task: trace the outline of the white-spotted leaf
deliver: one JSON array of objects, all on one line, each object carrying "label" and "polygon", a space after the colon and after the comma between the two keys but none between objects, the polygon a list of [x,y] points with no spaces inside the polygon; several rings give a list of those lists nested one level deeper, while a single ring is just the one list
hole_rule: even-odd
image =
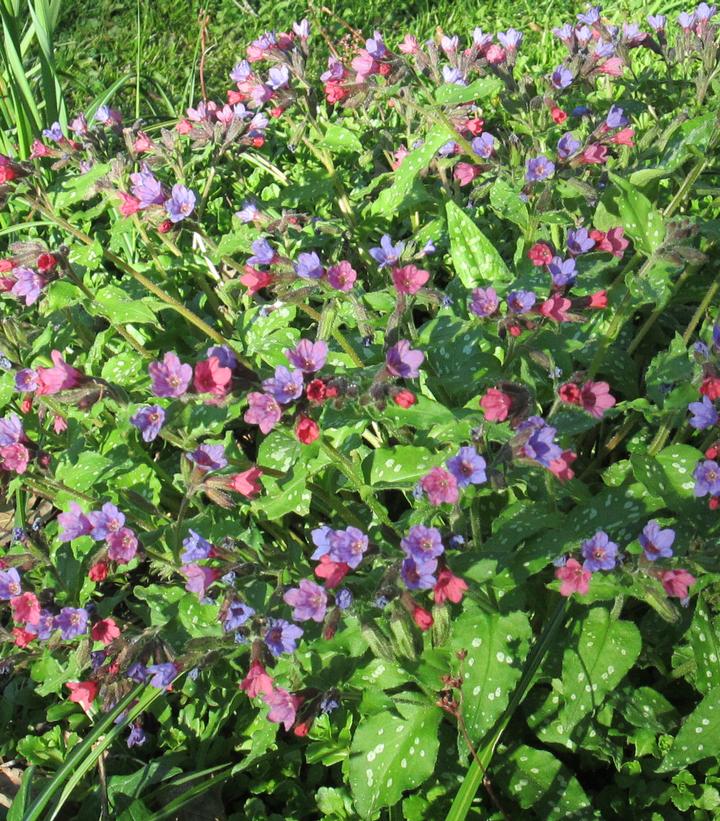
[{"label": "white-spotted leaf", "polygon": [[720,754],[720,687],[713,687],[686,720],[677,735],[672,747],[661,763],[658,772],[666,772],[684,768],[706,757],[714,757]]},{"label": "white-spotted leaf", "polygon": [[448,228],[451,244],[451,255],[454,268],[463,285],[469,289],[485,285],[499,286],[509,283],[512,279],[512,274],[494,246],[473,221],[456,203],[449,201],[446,205]]}]

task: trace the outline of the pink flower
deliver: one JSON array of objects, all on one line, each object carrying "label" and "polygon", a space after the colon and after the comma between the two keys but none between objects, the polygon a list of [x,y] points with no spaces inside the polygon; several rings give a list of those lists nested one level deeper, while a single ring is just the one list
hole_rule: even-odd
[{"label": "pink flower", "polygon": [[606,233],[595,231],[590,231],[590,236],[596,240],[595,250],[600,251],[607,252],[618,258],[622,258],[625,250],[629,246],[629,241],[624,238],[624,227],[616,227],[611,229]]},{"label": "pink flower", "polygon": [[256,466],[253,466],[245,471],[229,477],[228,488],[249,499],[261,493],[262,489],[259,479],[263,474],[261,469]]},{"label": "pink flower", "polygon": [[240,688],[247,693],[248,697],[254,698],[260,695],[270,695],[273,690],[273,681],[272,677],[268,675],[264,667],[260,661],[254,660],[251,665],[247,675],[240,684]]},{"label": "pink flower", "polygon": [[512,398],[507,394],[495,388],[490,388],[480,400],[480,407],[484,410],[486,421],[497,422],[501,422],[507,419],[509,414],[512,403]]},{"label": "pink flower", "polygon": [[320,560],[314,571],[316,576],[325,580],[325,587],[331,589],[340,584],[350,570],[350,566],[343,562],[335,562],[327,555],[323,555]]},{"label": "pink flower", "polygon": [[119,564],[128,563],[133,559],[137,552],[138,540],[134,532],[129,528],[124,527],[111,533],[107,536],[108,552],[108,557]]},{"label": "pink flower", "polygon": [[120,635],[120,630],[113,618],[108,618],[97,622],[93,626],[91,632],[92,640],[101,642],[107,646],[116,638]]},{"label": "pink flower", "polygon": [[619,77],[622,75],[624,68],[624,64],[621,58],[617,57],[611,57],[602,64],[597,67],[597,70],[602,73],[615,77]]},{"label": "pink flower", "polygon": [[357,278],[357,273],[349,262],[343,260],[327,269],[327,282],[334,288],[341,291],[346,292],[351,290]]},{"label": "pink flower", "polygon": [[605,164],[607,157],[607,147],[599,143],[595,143],[586,147],[579,157],[578,160],[580,164]]},{"label": "pink flower", "polygon": [[411,264],[402,267],[394,268],[392,272],[392,277],[394,285],[399,293],[408,294],[416,294],[425,284],[429,278],[429,272],[425,270],[417,268],[417,266]]},{"label": "pink flower", "polygon": [[437,582],[433,588],[434,600],[437,605],[441,605],[448,600],[456,604],[460,602],[464,594],[468,590],[468,586],[464,580],[457,576],[455,576],[449,568],[446,567],[438,572]]},{"label": "pink flower", "polygon": [[412,34],[406,34],[403,40],[398,47],[399,51],[404,54],[417,54],[419,51],[419,44],[417,39]]},{"label": "pink flower", "polygon": [[66,431],[68,427],[67,421],[60,415],[56,414],[53,419],[53,429],[56,434],[62,433]]},{"label": "pink flower", "polygon": [[492,44],[487,50],[485,56],[488,62],[493,65],[499,64],[505,61],[507,55],[505,49],[496,44]]},{"label": "pink flower", "polygon": [[245,273],[239,278],[240,282],[247,287],[249,295],[253,295],[273,282],[273,277],[270,273],[256,269],[249,265],[245,265],[244,269]]},{"label": "pink flower", "polygon": [[567,311],[571,308],[572,302],[560,294],[555,294],[540,304],[540,312],[542,316],[549,318],[557,322],[565,322],[570,320]]},{"label": "pink flower", "polygon": [[195,390],[199,393],[208,393],[218,397],[223,397],[228,393],[229,387],[232,377],[232,371],[230,368],[221,366],[218,357],[214,356],[210,356],[207,360],[203,360],[197,363],[194,370],[194,384]]},{"label": "pink flower", "polygon": [[26,446],[20,443],[14,443],[6,446],[0,447],[0,468],[20,474],[22,474],[26,471],[30,457],[29,451]]},{"label": "pink flower", "polygon": [[120,191],[116,192],[121,200],[119,211],[123,217],[127,217],[131,216],[139,211],[141,207],[140,200],[130,194]]},{"label": "pink flower", "polygon": [[616,404],[616,400],[609,392],[609,384],[605,382],[596,382],[588,381],[583,386],[581,390],[581,403],[584,410],[596,418],[601,418],[606,410],[612,407]]},{"label": "pink flower", "polygon": [[424,608],[416,604],[412,611],[411,615],[416,625],[423,631],[425,631],[431,628],[434,622],[432,614]]},{"label": "pink flower", "polygon": [[97,695],[99,687],[98,683],[93,681],[82,681],[78,682],[67,682],[66,686],[70,691],[69,701],[80,704],[85,713],[89,715],[91,705]]},{"label": "pink flower", "polygon": [[430,503],[435,506],[445,503],[455,504],[458,500],[459,496],[457,481],[453,475],[443,468],[435,467],[419,481],[422,489],[428,496]]},{"label": "pink flower", "polygon": [[282,724],[287,731],[290,730],[295,721],[298,709],[302,700],[298,697],[281,688],[276,688],[269,693],[264,695],[264,701],[270,708],[268,715],[268,719],[272,722]]},{"label": "pink flower", "polygon": [[687,598],[689,594],[688,588],[696,583],[696,578],[687,571],[682,569],[677,570],[667,570],[661,574],[661,580],[666,593],[671,597],[676,597],[682,600]]},{"label": "pink flower", "polygon": [[10,599],[11,608],[14,621],[19,624],[38,624],[40,617],[40,605],[35,593],[27,592]]},{"label": "pink flower", "polygon": [[50,355],[55,367],[48,368],[40,367],[36,371],[39,383],[36,393],[40,395],[49,395],[81,386],[85,378],[82,372],[67,364],[58,350],[53,350]]},{"label": "pink flower", "polygon": [[632,147],[634,143],[633,139],[635,131],[631,128],[625,128],[620,130],[610,138],[610,143]]},{"label": "pink flower", "polygon": [[560,481],[568,481],[574,477],[574,472],[570,466],[577,458],[576,454],[569,450],[565,450],[559,458],[551,461],[549,465],[549,469]]},{"label": "pink flower", "polygon": [[565,565],[556,569],[555,573],[555,577],[561,581],[560,590],[560,594],[567,597],[575,593],[582,595],[587,594],[591,577],[591,572],[583,569],[582,565],[575,559],[570,558]]},{"label": "pink flower", "polygon": [[469,184],[478,176],[482,173],[481,167],[477,165],[465,162],[458,162],[453,169],[453,176],[462,187]]}]

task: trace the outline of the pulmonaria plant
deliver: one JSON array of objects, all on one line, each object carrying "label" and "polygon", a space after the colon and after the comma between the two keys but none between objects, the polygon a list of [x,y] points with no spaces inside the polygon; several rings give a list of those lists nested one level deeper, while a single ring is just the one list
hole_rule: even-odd
[{"label": "pulmonaria plant", "polygon": [[[412,818],[463,817],[484,775],[481,815],[609,817],[624,812],[688,810],[676,778],[716,777],[710,738],[717,736],[716,582],[720,503],[720,330],[713,258],[717,224],[709,206],[719,137],[710,92],[719,72],[716,9],[703,4],[674,21],[660,15],[620,25],[594,6],[556,30],[552,62],[532,52],[534,34],[519,32],[353,37],[337,42],[305,21],[261,36],[239,55],[225,99],[194,102],[170,129],[127,120],[110,107],[46,128],[26,159],[0,158],[0,190],[16,236],[0,258],[0,471],[13,525],[0,548],[0,671],[12,673],[8,699],[29,729],[20,754],[48,770],[104,715],[116,709],[133,757],[187,754],[213,768],[230,748],[242,750],[257,773],[326,765],[336,781],[312,807],[288,788],[287,806],[241,804],[250,813],[374,818],[397,803]],[[125,777],[126,758],[104,757],[111,787]],[[641,771],[649,800],[627,776]],[[703,809],[717,805],[715,787],[706,788]],[[79,800],[96,801],[88,783]]]}]

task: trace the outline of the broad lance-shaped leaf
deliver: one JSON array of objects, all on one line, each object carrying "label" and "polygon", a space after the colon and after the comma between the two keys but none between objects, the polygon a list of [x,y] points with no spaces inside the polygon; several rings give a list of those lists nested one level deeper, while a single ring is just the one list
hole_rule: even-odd
[{"label": "broad lance-shaped leaf", "polygon": [[697,597],[695,611],[689,634],[691,644],[696,664],[696,672],[695,685],[700,692],[707,694],[711,689],[720,685],[720,637],[710,617],[703,595]]},{"label": "broad lance-shaped leaf", "polygon": [[463,285],[469,289],[485,285],[503,285],[512,281],[512,274],[498,252],[490,241],[456,203],[449,201],[446,205],[449,235],[451,242],[451,254],[454,268]]},{"label": "broad lance-shaped leaf", "polygon": [[453,133],[446,125],[436,125],[426,136],[423,144],[409,153],[403,160],[393,175],[393,184],[381,193],[372,205],[370,209],[371,214],[376,215],[392,216],[398,209],[409,192],[418,174],[428,166],[439,149],[445,144],[453,139]]},{"label": "broad lance-shaped leaf", "polygon": [[665,227],[662,216],[645,196],[626,180],[611,173],[611,179],[619,190],[619,194],[615,199],[625,231],[633,240],[636,246],[648,256],[660,247],[665,237]]},{"label": "broad lance-shaped leaf", "polygon": [[466,651],[467,655],[464,662],[462,692],[463,700],[462,713],[467,731],[473,743],[478,743],[504,710],[515,685],[521,674],[523,661],[527,653],[531,631],[527,617],[520,611],[503,616],[473,609],[467,611],[453,623],[452,649]]},{"label": "broad lance-shaped leaf", "polygon": [[593,816],[590,802],[581,785],[568,769],[549,752],[522,745],[513,752],[501,768],[502,777],[508,776],[506,791],[524,810],[533,809],[533,814],[550,821],[565,819],[587,819]]},{"label": "broad lance-shaped leaf", "polygon": [[371,818],[380,808],[394,805],[400,800],[404,791],[415,788],[425,781],[433,772],[439,746],[438,729],[442,714],[440,709],[426,699],[414,693],[403,693],[395,698],[398,715],[385,713],[362,719],[354,735],[351,747],[349,770],[349,780],[356,809],[361,818]]},{"label": "broad lance-shaped leaf", "polygon": [[414,487],[418,480],[433,467],[441,463],[444,458],[444,454],[433,454],[426,448],[408,445],[402,445],[389,448],[381,448],[373,451],[366,460],[369,470],[369,484],[375,487],[387,487],[410,488]]},{"label": "broad lance-shaped leaf", "polygon": [[[585,732],[579,725],[599,709],[608,694],[616,688],[633,665],[641,650],[641,638],[638,628],[632,623],[615,619],[604,607],[590,610],[583,624],[576,648],[567,648],[563,656],[562,682],[559,693],[553,692],[549,697],[550,704],[559,706],[550,710],[541,708],[543,726],[539,729],[538,738],[547,743],[556,743],[573,749]],[[537,717],[531,723],[538,724]]]},{"label": "broad lance-shaped leaf", "polygon": [[441,86],[435,91],[435,99],[437,103],[444,105],[457,105],[496,95],[503,89],[503,82],[497,77],[490,76],[481,78],[466,86],[448,83]]},{"label": "broad lance-shaped leaf", "polygon": [[666,772],[684,768],[703,758],[720,756],[720,687],[713,687],[686,720],[677,735],[672,747],[661,763],[658,772]]}]

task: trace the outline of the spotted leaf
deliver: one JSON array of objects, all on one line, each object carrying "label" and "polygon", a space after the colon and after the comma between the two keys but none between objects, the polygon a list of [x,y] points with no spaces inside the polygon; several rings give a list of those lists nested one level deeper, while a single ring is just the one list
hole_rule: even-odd
[{"label": "spotted leaf", "polygon": [[679,731],[671,748],[661,763],[658,772],[666,772],[684,768],[693,763],[707,757],[714,757],[720,754],[720,687],[713,687],[687,719]]},{"label": "spotted leaf", "polygon": [[446,205],[448,227],[451,243],[451,256],[455,271],[464,286],[469,289],[485,285],[501,286],[509,283],[512,279],[512,275],[496,248],[468,215],[454,202],[450,201]]}]

